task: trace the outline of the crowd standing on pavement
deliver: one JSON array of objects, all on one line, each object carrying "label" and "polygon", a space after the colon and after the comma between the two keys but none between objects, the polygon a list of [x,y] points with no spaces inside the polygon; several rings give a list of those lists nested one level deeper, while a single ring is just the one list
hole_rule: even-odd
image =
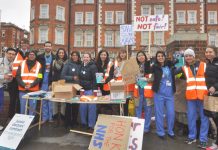
[{"label": "crowd standing on pavement", "polygon": [[[176,59],[169,60],[164,51],[158,51],[154,59],[143,51],[137,53],[135,58],[138,64],[139,69],[139,73],[136,77],[136,83],[132,84],[126,85],[124,90],[132,97],[127,99],[124,109],[124,114],[128,116],[128,105],[130,98],[138,102],[135,106],[135,116],[139,118],[144,117],[145,121],[144,130],[145,135],[150,132],[153,103],[154,109],[156,129],[156,134],[161,140],[165,140],[166,136],[172,139],[176,138],[174,131],[174,125],[176,116],[175,103],[174,97],[178,87],[176,82],[179,80],[186,82],[182,95],[185,95],[186,103],[186,109],[187,113],[184,113],[187,119],[188,131],[187,144],[194,144],[197,140],[197,126],[196,122],[199,115],[201,123],[199,134],[199,142],[198,147],[209,150],[214,150],[218,149],[218,135],[215,143],[207,148],[209,124],[209,117],[213,119],[218,130],[218,116],[211,113],[205,113],[204,108],[204,95],[218,97],[218,61],[217,52],[214,47],[206,47],[205,54],[206,61],[198,61],[192,48],[186,49],[183,54],[185,62],[184,66],[180,67],[176,67],[177,61]],[[8,89],[10,101],[9,114],[9,120],[13,117],[15,113],[25,114],[25,108],[26,100],[22,97],[27,93],[42,90],[47,91],[51,90],[53,81],[57,81],[63,79],[68,83],[78,83],[84,88],[84,95],[93,95],[93,90],[100,90],[103,96],[110,94],[110,88],[109,83],[111,80],[122,81],[122,77],[121,70],[125,61],[129,56],[125,49],[121,49],[115,59],[110,59],[109,53],[105,50],[101,50],[98,54],[96,60],[92,58],[91,54],[87,52],[80,56],[80,52],[74,50],[68,55],[63,47],[59,49],[55,55],[53,52],[52,43],[48,41],[44,43],[44,52],[38,55],[36,51],[28,50],[28,42],[23,40],[21,44],[21,49],[17,50],[12,48],[8,48],[2,61],[0,67],[0,111],[2,110],[4,97],[3,83],[8,85]],[[98,114],[104,114],[117,115],[120,108],[114,105],[78,104],[73,104],[55,103],[48,100],[43,100],[42,105],[42,123],[52,123],[60,116],[66,127],[76,127],[79,123],[83,129],[88,129],[93,131]],[[37,107],[37,101],[33,99],[28,103],[32,109],[27,113],[31,115],[36,115],[34,111]],[[96,73],[103,73],[103,78],[101,83],[96,83]],[[164,125],[164,120],[166,116],[167,133],[165,132]],[[80,121],[78,121],[78,116],[80,116]],[[1,125],[0,130],[4,129]],[[61,110],[59,115],[58,109]]]}]

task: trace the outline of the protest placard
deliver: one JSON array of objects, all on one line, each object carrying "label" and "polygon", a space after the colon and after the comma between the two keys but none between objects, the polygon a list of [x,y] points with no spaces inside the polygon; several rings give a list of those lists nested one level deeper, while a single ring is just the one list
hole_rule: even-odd
[{"label": "protest placard", "polygon": [[131,118],[119,117],[108,115],[99,115],[91,141],[89,146],[89,150],[110,150],[112,149],[127,150],[129,141],[130,131],[132,120]]},{"label": "protest placard", "polygon": [[131,25],[120,25],[120,41],[121,45],[133,45],[135,44],[135,40],[134,35],[133,26]]},{"label": "protest placard", "polygon": [[139,67],[137,63],[135,58],[131,58],[128,60],[126,60],[123,66],[121,71],[122,77],[123,80],[125,84],[132,84],[136,82],[136,77],[138,73],[139,75]]},{"label": "protest placard", "polygon": [[169,25],[168,19],[168,15],[151,15],[149,16],[134,16],[134,31],[168,31]]},{"label": "protest placard", "polygon": [[0,149],[6,148],[11,149],[17,149],[18,146],[23,137],[32,121],[34,117],[34,116],[19,114],[15,114],[15,115],[10,122],[2,134],[0,138]]}]

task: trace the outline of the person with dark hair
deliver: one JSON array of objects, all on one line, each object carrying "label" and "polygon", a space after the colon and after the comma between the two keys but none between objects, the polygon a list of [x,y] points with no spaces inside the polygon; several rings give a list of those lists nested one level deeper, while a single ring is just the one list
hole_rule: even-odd
[{"label": "person with dark hair", "polygon": [[[91,60],[91,54],[89,53],[85,53],[84,52],[82,65],[79,74],[80,84],[84,89],[84,95],[93,95],[93,90],[97,90],[97,86],[96,79],[97,68],[94,62],[92,61]],[[82,126],[84,128],[86,128],[88,124],[88,127],[92,130],[93,130],[95,125],[96,119],[96,104],[80,104],[80,114]],[[88,117],[88,121],[87,123],[87,119]]]},{"label": "person with dark hair", "polygon": [[[21,114],[25,114],[26,99],[23,98],[23,94],[24,95],[29,92],[32,92],[37,91],[40,89],[39,84],[42,78],[42,69],[41,64],[37,61],[36,60],[36,52],[32,51],[31,50],[28,54],[28,58],[21,63],[17,71],[16,78],[18,82],[19,91],[20,101],[20,112]],[[30,115],[35,115],[35,111],[31,111],[36,109],[37,101],[35,100],[29,100],[30,109],[29,114]]]},{"label": "person with dark hair", "polygon": [[150,60],[148,60],[146,55],[144,51],[139,51],[136,55],[136,60],[139,66],[140,72],[137,76],[135,88],[136,91],[134,91],[134,97],[138,98],[139,96],[139,102],[138,106],[135,107],[135,116],[139,118],[141,118],[142,114],[142,108],[144,108],[144,119],[145,117],[144,133],[148,133],[150,131],[150,127],[152,111],[152,107],[150,104],[148,107],[148,102],[147,104],[148,98],[146,98],[144,93],[146,92],[147,95],[146,87],[148,83],[147,81],[148,75],[149,70],[145,70],[148,69],[150,66]]},{"label": "person with dark hair", "polygon": [[[3,107],[4,101],[4,93],[3,84],[7,84],[11,82],[13,80],[12,71],[12,65],[13,61],[15,58],[16,54],[16,50],[12,48],[8,48],[6,51],[5,55],[0,63],[0,112],[1,112]],[[15,113],[15,107],[16,101],[13,99],[11,99],[11,92],[9,91],[10,104],[9,105],[9,116],[12,117]],[[2,125],[1,127],[0,125],[0,132],[3,128]]]},{"label": "person with dark hair", "polygon": [[[49,74],[50,74],[49,81],[50,79],[49,83],[50,81],[49,85],[51,85],[53,81],[57,81],[61,79],[61,73],[63,68],[65,64],[67,59],[67,55],[66,51],[62,48],[59,48],[56,54],[56,56],[55,60],[52,61],[52,63]],[[65,105],[66,107],[65,103],[55,103],[54,101],[53,106],[53,114],[54,118],[56,118],[60,115],[62,119],[64,119],[65,111]],[[61,114],[59,114],[58,113],[58,106],[60,105]]]},{"label": "person with dark hair", "polygon": [[170,138],[174,138],[175,136],[173,129],[174,127],[175,114],[174,107],[174,94],[176,90],[175,86],[174,67],[175,69],[173,62],[166,59],[166,56],[164,51],[158,51],[156,54],[156,60],[155,64],[151,67],[151,73],[153,73],[154,77],[153,83],[152,85],[152,89],[154,92],[154,106],[155,112],[156,128],[156,132],[158,136],[162,139],[165,139],[164,122],[164,112],[166,106],[166,115],[167,119],[168,135]]},{"label": "person with dark hair", "polygon": [[[61,75],[61,79],[63,79],[68,83],[75,83],[79,84],[79,74],[81,66],[81,62],[80,53],[77,51],[72,51],[70,59],[67,61],[62,70]],[[71,104],[67,103],[66,105],[65,114],[65,126],[68,127],[75,127],[73,126],[77,125],[77,118],[78,114],[79,106],[78,104]]]},{"label": "person with dark hair", "polygon": [[[205,51],[205,55],[207,63],[205,75],[206,85],[207,85],[208,93],[209,96],[218,97],[218,61],[217,52],[215,48],[216,47],[207,47]],[[212,115],[215,113],[205,112],[205,109],[204,111],[205,115],[209,117],[212,117],[216,125],[217,130],[218,132],[218,115]],[[206,149],[207,150],[217,150],[218,148],[218,133],[216,137],[216,142],[211,146]],[[218,101],[218,98],[217,99]]]},{"label": "person with dark hair", "polygon": [[[98,69],[98,73],[103,73],[103,80],[101,82],[103,83],[99,83],[98,86],[99,86],[103,96],[105,95],[109,95],[110,94],[110,90],[109,83],[113,78],[113,74],[114,70],[112,68],[113,62],[110,61],[109,54],[106,50],[101,50],[98,54],[97,58],[96,65]],[[116,109],[115,107],[108,105],[102,105],[102,104],[98,106],[98,112],[101,113],[112,114],[112,108]]]},{"label": "person with dark hair", "polygon": [[[44,48],[45,52],[41,54],[37,57],[37,60],[41,63],[42,67],[43,75],[43,79],[41,83],[40,84],[41,90],[48,91],[49,89],[49,84],[51,79],[50,78],[50,73],[51,69],[50,69],[52,65],[52,61],[55,59],[55,55],[52,52],[52,43],[48,41],[46,43],[45,41]],[[47,121],[52,122],[53,122],[53,102],[47,100],[43,100],[42,103],[42,121],[43,123]]]}]

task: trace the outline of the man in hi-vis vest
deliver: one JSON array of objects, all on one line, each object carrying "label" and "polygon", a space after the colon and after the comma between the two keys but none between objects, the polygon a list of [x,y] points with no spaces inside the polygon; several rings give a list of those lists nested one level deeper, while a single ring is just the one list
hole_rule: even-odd
[{"label": "man in hi-vis vest", "polygon": [[178,72],[183,74],[183,75],[186,79],[186,91],[187,109],[187,113],[188,123],[189,133],[188,138],[185,142],[189,144],[195,143],[197,138],[197,131],[196,122],[198,118],[198,114],[199,114],[201,122],[199,139],[199,143],[198,147],[203,148],[205,149],[207,144],[208,138],[207,138],[209,126],[209,122],[208,117],[204,115],[203,107],[203,103],[204,97],[208,93],[205,81],[205,75],[206,63],[200,61],[196,61],[195,58],[195,54],[193,50],[189,48],[189,49],[185,50],[184,55],[186,65],[181,68]]},{"label": "man in hi-vis vest", "polygon": [[[19,66],[17,71],[16,78],[18,82],[19,95],[20,101],[20,113],[23,114],[25,113],[25,109],[26,99],[22,98],[25,94],[30,92],[39,91],[39,84],[42,78],[42,73],[41,64],[37,61],[36,60],[36,54],[34,51],[30,51],[32,52],[29,52],[27,60],[22,61]],[[36,108],[37,101],[35,100],[29,100],[29,105],[31,108],[31,109],[35,110]],[[32,115],[36,114],[34,112],[30,110],[28,115]]]}]

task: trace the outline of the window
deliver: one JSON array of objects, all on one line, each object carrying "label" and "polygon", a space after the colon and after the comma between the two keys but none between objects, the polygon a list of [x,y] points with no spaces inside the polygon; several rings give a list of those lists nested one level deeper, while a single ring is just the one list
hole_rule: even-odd
[{"label": "window", "polygon": [[196,2],[196,0],[187,0],[187,2]]},{"label": "window", "polygon": [[116,11],[116,24],[124,24],[124,12],[122,11]]},{"label": "window", "polygon": [[120,31],[116,31],[115,34],[115,39],[116,39],[115,43],[116,41],[115,46],[118,47],[122,47],[121,43],[120,42]]},{"label": "window", "polygon": [[149,43],[149,32],[145,31],[144,31],[142,32],[141,33],[141,45],[148,45]]},{"label": "window", "polygon": [[179,2],[177,3],[181,2],[185,2],[185,0],[176,0],[176,2]]},{"label": "window", "polygon": [[75,38],[74,43],[75,47],[82,47],[83,45],[83,32],[81,31],[76,31],[75,34]]},{"label": "window", "polygon": [[55,33],[55,44],[65,45],[64,44],[64,29],[62,28],[56,28]]},{"label": "window", "polygon": [[208,0],[208,3],[216,3],[217,0]]},{"label": "window", "polygon": [[75,24],[83,24],[83,12],[76,12],[75,15]]},{"label": "window", "polygon": [[164,32],[155,32],[154,37],[155,35],[155,42],[154,40],[155,44],[160,45],[164,45]]},{"label": "window", "polygon": [[30,20],[34,20],[35,16],[35,7],[31,7],[30,18]]},{"label": "window", "polygon": [[116,0],[116,3],[124,3],[124,0]]},{"label": "window", "polygon": [[185,16],[185,11],[177,11],[177,24],[185,24],[186,23]]},{"label": "window", "polygon": [[106,31],[105,34],[105,47],[114,47],[114,38],[113,31]]},{"label": "window", "polygon": [[46,43],[44,42],[48,41],[48,28],[46,27],[40,27],[39,30],[39,38],[38,43]]},{"label": "window", "polygon": [[189,11],[187,12],[188,14],[188,24],[196,24],[197,22],[196,17],[196,13],[197,15],[196,11]]},{"label": "window", "polygon": [[105,0],[105,3],[113,3],[115,1],[113,0]]},{"label": "window", "polygon": [[143,5],[141,8],[141,14],[142,16],[146,16],[151,14],[151,6],[149,5]]},{"label": "window", "polygon": [[5,37],[5,30],[2,30],[2,37]]},{"label": "window", "polygon": [[154,14],[159,15],[165,14],[164,13],[164,6],[162,5],[155,5],[154,8]]},{"label": "window", "polygon": [[85,34],[85,47],[92,47],[94,46],[93,42],[94,44],[94,37],[93,39],[94,33],[91,31],[86,31]]},{"label": "window", "polygon": [[30,31],[30,44],[34,44],[34,29],[33,27]]},{"label": "window", "polygon": [[49,5],[47,4],[40,4],[40,14],[39,18],[45,19],[49,18]]},{"label": "window", "polygon": [[211,46],[215,46],[216,44],[216,34],[212,33],[213,34],[209,34],[209,39],[208,44]]},{"label": "window", "polygon": [[88,24],[93,24],[93,17],[94,15],[93,14],[95,13],[91,12],[86,12],[86,18],[85,23]]},{"label": "window", "polygon": [[217,24],[217,11],[208,11],[208,24]]},{"label": "window", "polygon": [[89,4],[94,3],[94,0],[85,0],[87,1],[85,2]]},{"label": "window", "polygon": [[105,24],[113,24],[114,23],[113,16],[113,11],[106,11],[105,14]]},{"label": "window", "polygon": [[60,6],[57,6],[56,11],[56,19],[59,20],[64,21],[65,19],[65,8]]},{"label": "window", "polygon": [[75,3],[81,4],[82,2],[83,4],[83,0],[76,0]]}]

